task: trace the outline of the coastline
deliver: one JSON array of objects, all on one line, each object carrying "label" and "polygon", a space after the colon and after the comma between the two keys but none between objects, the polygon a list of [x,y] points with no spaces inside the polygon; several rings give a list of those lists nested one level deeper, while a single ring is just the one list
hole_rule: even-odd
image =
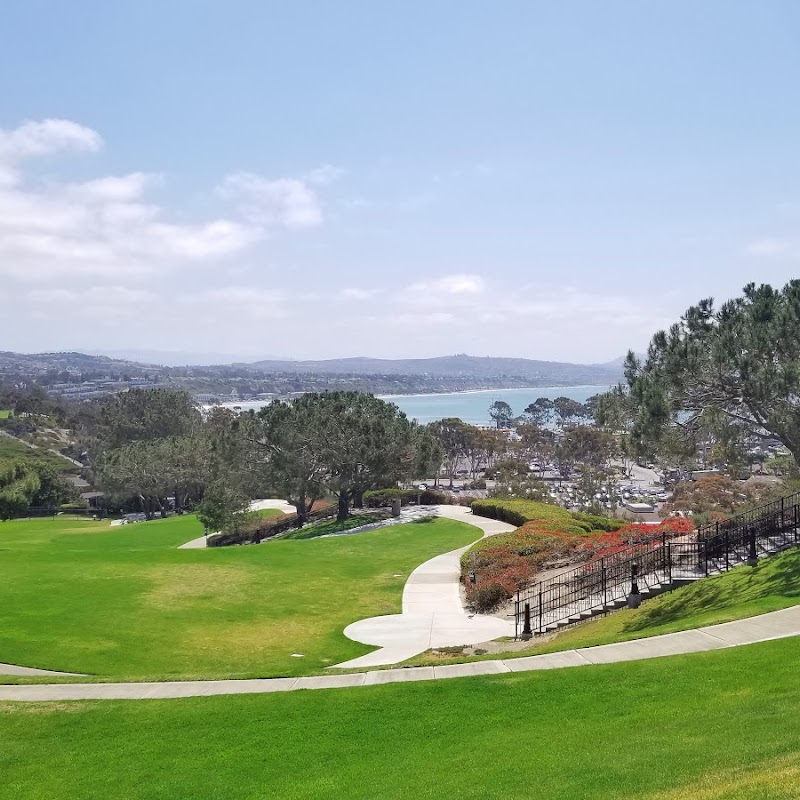
[{"label": "coastline", "polygon": [[492,388],[441,392],[412,393],[408,394],[387,394],[375,395],[378,399],[389,400],[396,398],[421,397],[439,397],[449,395],[472,395],[474,394],[519,391],[542,391],[566,389],[582,389],[597,388],[598,390],[607,391],[611,388],[611,385],[598,384],[577,384],[563,385],[548,386]]}]

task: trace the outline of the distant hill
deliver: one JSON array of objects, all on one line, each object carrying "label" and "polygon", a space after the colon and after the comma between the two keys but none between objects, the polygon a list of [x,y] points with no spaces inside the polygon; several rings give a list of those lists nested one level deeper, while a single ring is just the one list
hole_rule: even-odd
[{"label": "distant hill", "polygon": [[[421,359],[379,359],[362,357],[324,360],[293,360],[271,359],[254,362],[181,366],[153,363],[73,352],[26,354],[0,352],[0,380],[37,380],[48,386],[76,376],[98,380],[104,375],[122,379],[142,377],[160,384],[180,387],[192,392],[207,392],[229,394],[234,389],[245,396],[266,392],[284,394],[296,391],[322,391],[337,388],[349,388],[380,393],[407,393],[460,391],[472,389],[587,385],[611,385],[622,379],[622,370],[618,363],[586,365],[518,358],[476,357],[463,354]],[[145,355],[144,351],[130,354]]]},{"label": "distant hill", "polygon": [[459,354],[448,356],[420,359],[378,359],[362,357],[324,360],[289,361],[285,360],[264,360],[235,366],[258,372],[372,375],[424,375],[434,377],[470,377],[483,379],[501,376],[527,378],[531,379],[533,385],[546,385],[549,381],[556,385],[598,384],[615,383],[622,377],[619,363],[587,365],[516,358],[490,357],[477,357]]}]

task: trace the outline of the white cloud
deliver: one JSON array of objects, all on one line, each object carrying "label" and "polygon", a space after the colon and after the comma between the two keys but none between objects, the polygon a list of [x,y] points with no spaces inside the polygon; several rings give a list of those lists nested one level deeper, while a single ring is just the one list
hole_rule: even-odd
[{"label": "white cloud", "polygon": [[227,286],[196,293],[189,293],[178,298],[180,304],[202,314],[204,318],[214,321],[226,320],[229,325],[241,324],[242,319],[259,320],[283,318],[287,316],[290,307],[284,292],[277,290],[267,290],[246,286]]},{"label": "white cloud", "polygon": [[309,183],[323,185],[328,185],[340,179],[347,172],[343,169],[330,164],[326,164],[311,170],[304,175],[304,180]]},{"label": "white cloud", "polygon": [[[271,181],[248,172],[228,177],[223,183],[224,193],[240,205],[239,214],[200,221],[177,221],[168,209],[147,200],[148,191],[163,181],[161,176],[138,171],[120,175],[106,175],[82,182],[34,182],[19,171],[19,162],[25,158],[60,152],[98,150],[102,145],[100,134],[73,121],[51,120],[28,122],[13,130],[0,130],[0,275],[25,282],[71,280],[83,276],[118,282],[215,261],[224,261],[241,254],[276,228],[302,228],[320,224],[323,219],[317,194],[301,179],[287,178]],[[336,178],[335,168],[326,165],[313,173],[319,186]]]},{"label": "white cloud", "polygon": [[778,238],[764,238],[751,243],[747,248],[747,253],[751,255],[762,256],[774,256],[795,255],[800,251],[800,247],[797,242],[790,239]]},{"label": "white cloud", "polygon": [[290,178],[270,180],[249,172],[241,172],[226,176],[219,188],[220,195],[227,199],[238,203],[242,215],[253,224],[263,226],[283,226],[289,228],[299,228],[312,227],[321,224],[323,217],[321,207],[316,193],[302,180]]},{"label": "white cloud", "polygon": [[340,291],[340,296],[347,299],[362,300],[368,299],[376,295],[379,290],[375,289],[349,288],[345,288]]},{"label": "white cloud", "polygon": [[485,281],[481,276],[470,274],[453,274],[444,276],[436,280],[414,283],[406,289],[406,293],[414,295],[479,295],[485,290]]},{"label": "white cloud", "polygon": [[93,152],[99,150],[103,144],[103,140],[96,131],[68,120],[60,119],[47,119],[40,121],[27,121],[13,130],[0,130],[0,159],[7,161],[68,150]]}]

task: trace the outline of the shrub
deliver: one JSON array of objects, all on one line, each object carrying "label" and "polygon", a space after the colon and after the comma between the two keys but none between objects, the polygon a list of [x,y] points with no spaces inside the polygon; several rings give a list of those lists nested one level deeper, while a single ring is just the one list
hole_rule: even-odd
[{"label": "shrub", "polygon": [[[297,527],[297,514],[290,514],[277,519],[269,518],[265,520],[249,519],[240,523],[238,528],[209,536],[207,542],[207,547],[219,547],[224,546],[257,543]],[[337,506],[333,504],[328,504],[312,511],[308,515],[308,521],[311,522],[329,518],[337,514]]]},{"label": "shrub", "polygon": [[570,531],[578,535],[587,531],[585,526],[578,523],[569,512],[560,507],[546,503],[517,499],[505,499],[492,498],[472,501],[471,506],[473,513],[519,526],[532,521],[547,521],[556,526],[559,530]]},{"label": "shrub", "polygon": [[572,517],[581,524],[584,523],[589,526],[587,530],[613,531],[618,530],[627,524],[625,520],[606,517],[599,515],[580,512],[573,512]]},{"label": "shrub", "polygon": [[[689,520],[679,518],[669,519],[657,526],[632,523],[616,525],[617,521],[585,514],[576,520],[566,511],[552,506],[521,501],[477,501],[472,505],[493,514],[502,515],[509,521],[539,514],[525,522],[515,531],[483,539],[474,545],[461,558],[461,572],[465,579],[473,568],[477,579],[475,585],[465,580],[466,597],[476,611],[488,611],[510,598],[531,581],[539,570],[591,561],[637,545],[647,545],[665,536],[669,538],[691,532],[694,524]],[[612,529],[591,529],[593,520],[606,527],[617,526]]]},{"label": "shrub", "polygon": [[416,504],[418,496],[422,505],[450,504],[451,500],[448,494],[432,490],[421,491],[409,489],[386,488],[388,489],[371,490],[364,493],[363,498],[364,505],[369,508],[376,508],[390,506],[393,499],[400,498],[402,505]]}]

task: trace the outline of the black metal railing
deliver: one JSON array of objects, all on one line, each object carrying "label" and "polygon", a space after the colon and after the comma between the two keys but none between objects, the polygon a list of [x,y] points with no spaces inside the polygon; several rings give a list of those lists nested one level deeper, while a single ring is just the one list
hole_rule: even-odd
[{"label": "black metal railing", "polygon": [[589,562],[528,586],[517,593],[514,611],[517,638],[524,633],[540,634],[621,606],[626,602],[635,578],[639,591],[649,595],[654,591],[671,588],[680,583],[717,574],[745,562],[752,563],[761,557],[800,543],[800,492],[703,527],[692,534],[660,535],[649,541],[632,545],[612,554]]}]

